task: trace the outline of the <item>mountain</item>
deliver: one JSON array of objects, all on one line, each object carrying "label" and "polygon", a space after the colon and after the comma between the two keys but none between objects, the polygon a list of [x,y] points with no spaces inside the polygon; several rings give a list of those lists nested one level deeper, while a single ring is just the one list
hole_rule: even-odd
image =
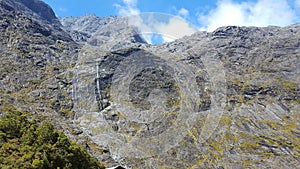
[{"label": "mountain", "polygon": [[[147,43],[143,38],[139,36],[139,32],[138,29],[131,26],[129,24],[128,18],[124,17],[111,17],[101,18],[94,15],[87,15],[80,17],[69,17],[61,19],[61,22],[66,29],[71,33],[71,35],[78,43],[85,42],[90,45],[97,46],[101,45],[102,49],[107,49],[105,50],[123,48],[129,46],[133,43]],[[109,48],[105,47],[109,45]]]},{"label": "mountain", "polygon": [[147,44],[141,37],[137,28],[130,26],[127,19],[122,17],[101,18],[94,15],[58,19],[50,7],[40,0],[0,0],[0,7],[0,110],[1,116],[10,110],[29,112],[52,123],[56,129],[63,130],[68,137],[84,147],[101,162],[108,167],[120,165],[127,168],[297,168],[300,163],[300,88],[299,84],[300,60],[300,24],[285,27],[240,27],[232,26],[222,27],[212,32],[197,32],[190,36],[168,43],[157,45]]}]

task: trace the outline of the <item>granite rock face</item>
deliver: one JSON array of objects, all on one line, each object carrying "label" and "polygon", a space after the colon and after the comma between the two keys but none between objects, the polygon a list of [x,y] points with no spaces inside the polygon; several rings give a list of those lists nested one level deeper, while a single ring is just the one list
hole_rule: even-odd
[{"label": "granite rock face", "polygon": [[119,165],[128,168],[297,168],[300,163],[300,76],[300,24],[284,27],[239,27],[231,26],[219,28],[213,32],[198,32],[192,35],[172,42],[159,45],[147,45],[135,27],[130,26],[126,18],[114,17],[102,18],[92,15],[75,18],[70,17],[58,20],[51,9],[41,1],[33,0],[30,6],[23,0],[12,1],[2,0],[0,4],[0,112],[4,113],[10,109],[33,112],[37,115],[49,119],[57,128],[61,129],[76,142],[85,146],[88,151],[108,167]]},{"label": "granite rock face", "polygon": [[[109,52],[104,52],[99,48],[87,45],[81,51],[75,75],[76,79],[75,89],[77,97],[75,97],[76,121],[91,137],[97,144],[108,147],[116,160],[129,167],[148,168],[208,168],[243,168],[247,167],[268,168],[295,168],[299,163],[299,78],[300,36],[299,24],[284,28],[276,27],[259,28],[253,27],[222,27],[211,33],[199,32],[190,37],[183,38],[170,43],[154,46],[135,44],[130,48]],[[88,98],[89,102],[80,98]]]},{"label": "granite rock face", "polygon": [[124,17],[111,17],[101,18],[94,15],[88,15],[80,17],[69,17],[61,19],[61,22],[66,29],[71,32],[72,37],[79,43],[86,43],[93,46],[101,46],[102,49],[106,51],[120,49],[125,48],[130,46],[134,43],[146,43],[146,41],[139,36],[139,31],[135,28],[129,25],[128,18]]},{"label": "granite rock face", "polygon": [[[58,129],[62,129],[65,123],[63,122],[65,118],[71,116],[73,105],[71,97],[72,86],[71,88],[72,74],[71,68],[75,65],[78,55],[79,45],[74,42],[71,37],[63,30],[61,25],[50,7],[41,1],[33,1],[28,8],[28,1],[8,0],[0,0],[0,30],[1,34],[0,41],[0,110],[1,114],[11,109],[23,112],[30,112],[47,119],[53,123]],[[38,9],[44,9],[39,12]]]}]

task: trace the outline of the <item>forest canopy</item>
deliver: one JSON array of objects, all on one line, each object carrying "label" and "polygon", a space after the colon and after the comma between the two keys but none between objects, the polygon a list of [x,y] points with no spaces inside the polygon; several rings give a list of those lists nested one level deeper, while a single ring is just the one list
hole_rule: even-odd
[{"label": "forest canopy", "polygon": [[48,168],[55,169],[79,169],[84,168],[95,169],[104,168],[104,166],[91,157],[86,151],[67,138],[62,132],[55,130],[52,124],[40,120],[28,114],[17,111],[10,111],[7,113],[1,114],[0,121],[0,169],[11,169],[16,168],[31,169],[35,168],[44,169]]}]

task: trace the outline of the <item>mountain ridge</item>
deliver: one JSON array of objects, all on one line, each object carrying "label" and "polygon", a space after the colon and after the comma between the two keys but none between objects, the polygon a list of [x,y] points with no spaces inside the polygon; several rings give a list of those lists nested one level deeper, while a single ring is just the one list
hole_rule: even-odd
[{"label": "mountain ridge", "polygon": [[[1,114],[11,109],[32,113],[49,121],[58,129],[62,129],[67,136],[86,148],[91,154],[108,167],[122,165],[128,168],[241,168],[249,167],[268,168],[296,168],[300,162],[299,80],[300,66],[300,24],[283,27],[244,27],[228,26],[219,28],[212,32],[197,32],[191,36],[178,39],[173,42],[156,45],[147,44],[141,38],[137,29],[129,26],[126,19],[117,17],[102,18],[92,15],[75,18],[64,18],[59,21],[49,6],[38,0],[31,0],[30,5],[21,0],[14,1],[0,0],[0,31],[2,35],[0,45],[0,110]],[[47,9],[41,11],[37,10],[35,6],[40,6]]]}]

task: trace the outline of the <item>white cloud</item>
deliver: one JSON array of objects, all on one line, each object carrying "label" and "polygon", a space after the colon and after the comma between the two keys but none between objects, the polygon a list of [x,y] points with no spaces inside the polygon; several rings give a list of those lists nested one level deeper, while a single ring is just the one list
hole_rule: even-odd
[{"label": "white cloud", "polygon": [[137,2],[137,0],[123,0],[123,4],[124,3],[131,6],[136,6]]},{"label": "white cloud", "polygon": [[295,3],[297,7],[300,7],[300,0],[295,0]]},{"label": "white cloud", "polygon": [[148,43],[152,43],[153,36],[161,35],[164,41],[165,42],[169,42],[187,35],[190,35],[198,30],[194,28],[182,19],[179,17],[188,18],[189,12],[186,8],[181,8],[178,12],[178,16],[174,16],[166,14],[160,13],[140,13],[140,11],[137,7],[137,0],[122,0],[123,5],[117,4],[115,5],[118,10],[118,14],[122,16],[129,16],[128,24],[132,26],[137,27],[143,37]]},{"label": "white cloud", "polygon": [[183,8],[182,8],[178,11],[178,15],[181,17],[185,18],[189,16],[189,11],[187,9]]},{"label": "white cloud", "polygon": [[142,38],[149,44],[153,44],[152,41],[152,39],[153,35],[151,34],[142,34]]},{"label": "white cloud", "polygon": [[176,39],[172,38],[171,38],[167,36],[162,36],[163,42],[163,43],[170,42],[174,41]]},{"label": "white cloud", "polygon": [[177,16],[174,16],[161,13],[142,13],[142,14],[129,17],[129,24],[138,28],[143,37],[147,42],[151,44],[152,42],[153,36],[151,35],[161,35],[164,41],[164,42],[168,42],[173,41],[184,36],[190,35],[198,30],[192,26],[186,22],[186,21],[181,18]]},{"label": "white cloud", "polygon": [[197,31],[197,30],[185,21],[177,17],[173,17],[171,18],[170,18],[168,23],[158,23],[155,27],[156,30],[163,35],[164,35],[163,37],[167,42],[180,38],[184,36],[190,35]]},{"label": "white cloud", "polygon": [[242,2],[240,3],[229,0],[219,0],[216,9],[211,10],[207,15],[199,15],[199,22],[203,25],[202,30],[212,31],[219,27],[224,26],[232,25],[243,26],[267,26],[271,25],[284,26],[291,24],[297,19],[296,12],[291,8],[286,0],[259,0],[255,3],[251,2]]},{"label": "white cloud", "polygon": [[123,16],[138,15],[140,12],[136,5],[137,5],[137,0],[122,0],[123,4],[124,4],[123,6],[119,4],[115,4],[116,9],[117,7],[118,13],[119,15]]},{"label": "white cloud", "polygon": [[145,14],[140,14],[142,15],[135,15],[128,17],[128,23],[129,25],[137,28],[139,32],[142,36],[142,37],[147,43],[152,44],[153,30],[154,30],[153,25],[155,25],[155,20],[151,18],[150,20],[146,21],[141,17]]}]

